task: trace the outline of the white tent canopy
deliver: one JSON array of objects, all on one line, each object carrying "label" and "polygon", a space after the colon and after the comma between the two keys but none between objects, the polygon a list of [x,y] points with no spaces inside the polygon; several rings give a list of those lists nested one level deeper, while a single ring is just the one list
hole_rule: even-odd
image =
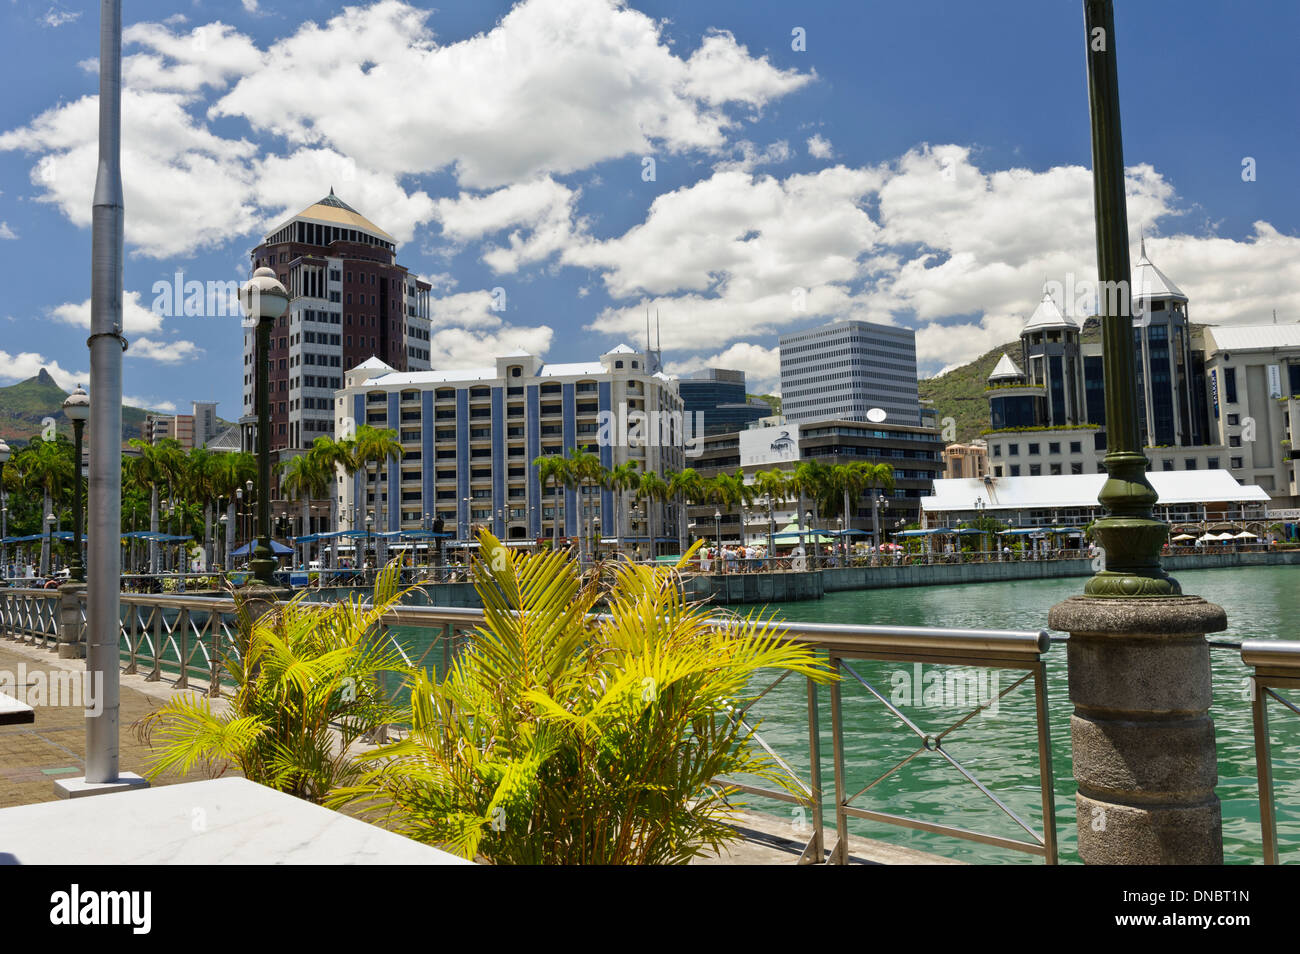
[{"label": "white tent canopy", "polygon": [[[1025,477],[935,479],[933,495],[920,498],[923,513],[942,519],[943,514],[969,512],[975,499],[980,498],[986,502],[988,511],[1015,511],[1037,509],[1061,509],[1097,507],[1099,493],[1108,475],[1092,474]],[[1230,503],[1269,503],[1269,494],[1258,486],[1240,484],[1227,470],[1221,470],[1153,471],[1147,475],[1158,495],[1160,505],[1192,504],[1199,505],[1207,501]]]}]

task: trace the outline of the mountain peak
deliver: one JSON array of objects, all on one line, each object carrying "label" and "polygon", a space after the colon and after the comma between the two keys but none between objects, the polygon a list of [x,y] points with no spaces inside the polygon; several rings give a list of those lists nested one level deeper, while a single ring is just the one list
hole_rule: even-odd
[{"label": "mountain peak", "polygon": [[52,377],[43,366],[36,377],[37,384],[48,385],[58,386]]}]

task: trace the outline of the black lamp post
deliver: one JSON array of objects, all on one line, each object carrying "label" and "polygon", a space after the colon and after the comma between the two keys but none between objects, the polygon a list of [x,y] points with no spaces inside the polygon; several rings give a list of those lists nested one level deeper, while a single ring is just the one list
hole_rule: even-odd
[{"label": "black lamp post", "polygon": [[65,415],[72,423],[74,434],[73,528],[73,550],[70,566],[70,580],[84,583],[85,576],[81,553],[82,529],[81,461],[84,426],[90,415],[90,404],[86,392],[80,386],[64,401],[63,408]]},{"label": "black lamp post", "polygon": [[52,543],[52,537],[53,527],[58,520],[52,512],[46,515],[47,535],[47,542],[46,546],[48,555],[48,564],[43,570],[43,575],[52,575],[54,571],[54,553]]},{"label": "black lamp post", "polygon": [[812,562],[810,567],[815,570],[817,566],[819,555],[819,547],[817,539],[817,532],[814,523],[814,515],[812,509],[807,509],[805,513],[805,520],[811,535]]},{"label": "black lamp post", "polygon": [[[366,529],[366,550],[363,554],[362,561],[363,570],[365,566],[366,555],[369,551],[371,546],[371,539],[374,520],[373,514],[367,514],[365,519]],[[376,553],[376,569],[378,568],[377,557]]]},{"label": "black lamp post", "polygon": [[[6,442],[0,439],[0,539],[6,539],[8,535],[7,530],[7,494],[3,488],[3,480],[4,468],[11,455],[11,451]],[[4,575],[8,577],[8,560],[7,543],[0,543],[0,561],[4,568]]]},{"label": "black lamp post", "polygon": [[[1104,568],[1084,586],[1087,596],[1154,597],[1181,594],[1180,586],[1161,568],[1160,553],[1168,535],[1168,526],[1154,517],[1153,508],[1159,497],[1147,478],[1147,459],[1140,442],[1135,379],[1136,360],[1132,326],[1131,273],[1115,44],[1114,12],[1111,0],[1085,0],[1085,25],[1089,41],[1087,58],[1099,288],[1098,305],[1102,325],[1107,451],[1104,461],[1107,477],[1098,498],[1106,513],[1093,528],[1105,554]],[[1090,41],[1100,36],[1105,42]]]},{"label": "black lamp post", "polygon": [[265,585],[271,585],[275,562],[270,540],[270,497],[271,473],[269,369],[270,334],[273,324],[287,310],[288,294],[271,269],[263,267],[256,270],[250,282],[241,289],[241,304],[248,319],[256,321],[256,379],[255,390],[258,416],[257,433],[258,479],[259,489],[257,515],[258,519],[258,540],[251,566],[256,580]]}]

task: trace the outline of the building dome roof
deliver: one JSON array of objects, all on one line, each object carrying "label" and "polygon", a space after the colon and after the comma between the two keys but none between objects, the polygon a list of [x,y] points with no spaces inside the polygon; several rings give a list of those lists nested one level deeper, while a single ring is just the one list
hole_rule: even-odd
[{"label": "building dome roof", "polygon": [[[300,220],[363,231],[395,245],[397,241],[388,233],[363,216],[336,196],[331,186],[329,195],[303,210],[284,223]],[[285,226],[281,225],[273,232]]]},{"label": "building dome roof", "polygon": [[1022,331],[1022,333],[1052,329],[1080,330],[1079,324],[1061,311],[1052,298],[1049,292],[1044,292],[1043,298]]},{"label": "building dome roof", "polygon": [[1003,354],[987,380],[991,382],[1018,380],[1024,379],[1023,373],[1007,353]]}]

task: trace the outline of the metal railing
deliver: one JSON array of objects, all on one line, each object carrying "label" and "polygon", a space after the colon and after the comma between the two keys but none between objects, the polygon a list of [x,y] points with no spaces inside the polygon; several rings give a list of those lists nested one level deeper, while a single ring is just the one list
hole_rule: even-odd
[{"label": "metal railing", "polygon": [[1296,715],[1300,715],[1300,707],[1278,693],[1277,689],[1300,689],[1300,641],[1262,640],[1246,640],[1241,643],[1240,652],[1243,663],[1254,670],[1251,675],[1253,724],[1264,863],[1271,865],[1279,863],[1269,726],[1268,700],[1271,698]]},{"label": "metal railing", "polygon": [[[823,651],[840,679],[830,687],[836,842],[829,856],[832,863],[848,862],[848,821],[852,818],[957,838],[1038,856],[1053,865],[1058,854],[1045,659],[1050,642],[1046,632],[892,627],[782,622],[788,638]],[[123,593],[121,644],[123,670],[184,688],[199,688],[215,696],[221,692],[223,656],[237,652],[235,602],[230,598]],[[1028,681],[1033,691],[1042,830],[1037,830],[952,753],[945,744],[975,716]],[[1018,671],[1022,674],[993,698],[980,699],[971,710],[938,732],[926,732],[851,664],[855,659]],[[940,819],[912,818],[854,804],[919,757],[932,759],[955,772],[1024,832],[1026,837],[1011,837],[957,827]],[[1251,670],[1255,749],[1265,864],[1278,864],[1278,842],[1269,731],[1269,699],[1300,716],[1300,707],[1277,691],[1300,689],[1300,641],[1248,640],[1240,644],[1210,642],[1217,649],[1239,649],[1242,662]],[[846,689],[859,688],[916,741],[914,750],[881,770],[864,787],[849,793],[845,759],[844,716]],[[788,791],[726,779],[728,785],[741,792],[802,807],[809,815],[813,830],[800,858],[806,864],[825,858],[820,711],[816,686],[810,680],[806,691],[808,774],[802,775],[758,733],[751,735],[792,783]],[[385,615],[382,626],[435,630],[424,656],[414,661],[394,638],[408,664],[424,665],[429,654],[440,650],[444,673],[484,616],[480,608],[397,606]],[[61,593],[51,590],[0,588],[0,636],[48,649],[58,646]],[[753,706],[789,677],[787,672],[765,687],[732,717],[751,733],[756,724],[749,716]],[[728,619],[715,619],[715,626],[732,625]]]}]

